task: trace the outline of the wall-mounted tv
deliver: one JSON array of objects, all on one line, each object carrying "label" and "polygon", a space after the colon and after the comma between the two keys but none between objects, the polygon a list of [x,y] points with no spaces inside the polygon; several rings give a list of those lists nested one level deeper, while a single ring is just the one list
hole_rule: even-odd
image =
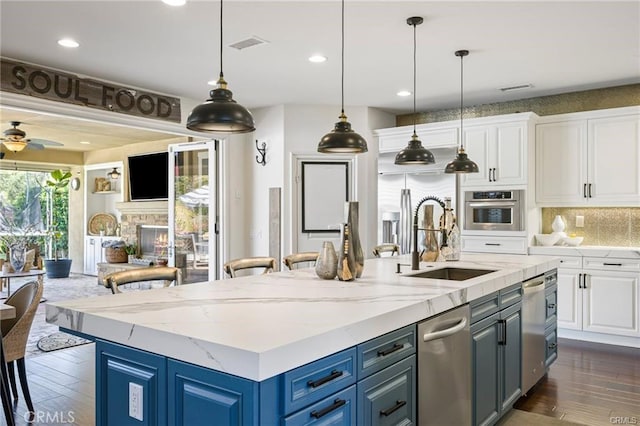
[{"label": "wall-mounted tv", "polygon": [[169,177],[168,152],[159,152],[132,156],[128,157],[129,192],[131,201],[160,200],[168,200],[168,183]]}]

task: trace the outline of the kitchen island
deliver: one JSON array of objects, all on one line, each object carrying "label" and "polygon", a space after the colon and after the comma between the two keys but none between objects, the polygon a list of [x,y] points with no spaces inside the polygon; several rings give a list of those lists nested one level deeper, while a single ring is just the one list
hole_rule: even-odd
[{"label": "kitchen island", "polygon": [[[244,400],[239,409],[242,415],[228,420],[229,424],[268,424],[281,421],[290,405],[280,397],[286,373],[327,357],[347,351],[371,340],[480,298],[555,268],[558,261],[546,256],[463,254],[460,262],[421,264],[421,271],[451,266],[496,271],[463,281],[418,278],[404,265],[402,274],[396,274],[397,263],[409,264],[409,256],[366,260],[362,278],[349,282],[317,279],[313,268],[137,292],[47,304],[47,321],[65,329],[94,337],[120,349],[114,350],[115,358],[126,361],[128,350],[152,357],[160,366],[152,368],[150,374],[157,370],[159,387],[154,394],[144,393],[144,405],[133,407],[129,404],[128,417],[134,419],[139,408],[156,414],[144,417],[144,424],[167,424],[174,424],[176,416],[187,416],[171,410],[178,396],[172,395],[171,378],[161,367],[167,360],[180,362],[187,368],[201,368],[204,372],[213,374],[208,380],[238,379],[252,396]],[[112,424],[102,417],[101,400],[114,394],[100,381],[105,378],[100,353],[97,347],[97,424]],[[109,409],[124,409],[126,419],[128,398],[124,394],[121,407],[111,404]],[[161,402],[168,398],[168,407],[154,407],[152,395]],[[138,395],[136,386],[128,395]]]}]

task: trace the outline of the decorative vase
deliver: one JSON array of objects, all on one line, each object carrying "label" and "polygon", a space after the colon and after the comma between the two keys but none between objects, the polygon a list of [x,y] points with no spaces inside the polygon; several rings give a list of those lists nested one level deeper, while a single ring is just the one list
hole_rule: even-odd
[{"label": "decorative vase", "polygon": [[364,254],[359,236],[359,202],[355,201],[345,203],[345,220],[348,225],[349,235],[349,242],[355,261],[355,277],[360,278],[363,272],[364,262]]},{"label": "decorative vase", "polygon": [[337,276],[340,281],[350,281],[355,279],[355,272],[356,264],[350,240],[350,230],[348,224],[341,224],[341,242],[337,265]]},{"label": "decorative vase", "polygon": [[554,232],[563,232],[565,229],[565,224],[560,215],[556,215],[552,223],[552,228]]},{"label": "decorative vase", "polygon": [[433,205],[424,205],[424,212],[423,225],[425,236],[424,243],[425,249],[421,257],[422,261],[428,262],[432,262],[436,261],[439,255],[439,249],[438,238],[434,228],[433,215]]},{"label": "decorative vase", "polygon": [[323,244],[322,249],[316,261],[315,271],[318,276],[323,279],[331,280],[335,278],[337,274],[338,262],[338,258],[333,243],[330,241],[324,241]]},{"label": "decorative vase", "polygon": [[26,261],[26,250],[27,252],[25,245],[17,244],[10,247],[10,263],[12,267],[15,272],[22,272],[24,268]]}]

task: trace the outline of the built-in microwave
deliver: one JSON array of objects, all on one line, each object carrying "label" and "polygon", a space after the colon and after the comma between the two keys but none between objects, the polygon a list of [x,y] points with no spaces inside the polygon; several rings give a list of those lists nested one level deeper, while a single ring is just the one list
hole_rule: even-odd
[{"label": "built-in microwave", "polygon": [[524,198],[524,190],[508,190],[504,191],[469,191],[465,192],[465,203],[464,230],[515,231],[520,231],[524,230],[524,210],[523,206]]}]

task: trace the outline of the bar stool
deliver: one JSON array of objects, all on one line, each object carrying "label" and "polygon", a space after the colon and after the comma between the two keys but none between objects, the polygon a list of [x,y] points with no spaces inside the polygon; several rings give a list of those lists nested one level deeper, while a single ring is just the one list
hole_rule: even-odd
[{"label": "bar stool", "polygon": [[237,278],[236,272],[240,270],[255,268],[264,268],[262,274],[272,273],[277,268],[276,259],[271,257],[250,257],[246,258],[240,258],[228,261],[223,265],[224,271],[232,278]]},{"label": "bar stool", "polygon": [[384,244],[378,245],[373,248],[373,255],[376,257],[382,257],[381,255],[382,253],[391,252],[390,256],[397,255],[399,255],[399,247],[397,244],[388,243]]},{"label": "bar stool", "polygon": [[300,253],[296,253],[288,255],[283,258],[283,262],[289,270],[293,270],[295,264],[306,262],[311,262],[315,263],[319,255],[319,252],[302,252]]},{"label": "bar stool", "polygon": [[104,277],[103,284],[105,287],[110,288],[113,294],[121,293],[120,286],[138,282],[160,280],[164,281],[164,287],[169,287],[173,281],[176,286],[182,284],[182,274],[180,268],[170,267],[143,267],[140,268],[116,272],[110,274]]}]

